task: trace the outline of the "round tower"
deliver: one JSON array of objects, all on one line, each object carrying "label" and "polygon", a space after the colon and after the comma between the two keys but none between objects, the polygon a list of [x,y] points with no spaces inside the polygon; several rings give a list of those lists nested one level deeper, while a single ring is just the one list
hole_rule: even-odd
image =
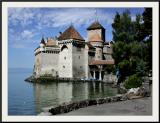
[{"label": "round tower", "polygon": [[96,34],[92,36],[89,41],[91,45],[95,47],[96,49],[95,56],[95,60],[102,60],[103,58],[103,41],[98,34]]},{"label": "round tower", "polygon": [[105,30],[103,26],[97,21],[93,23],[87,28],[88,32],[88,42],[93,46],[96,48],[95,59],[96,60],[102,60],[103,58],[103,44],[105,41]]}]

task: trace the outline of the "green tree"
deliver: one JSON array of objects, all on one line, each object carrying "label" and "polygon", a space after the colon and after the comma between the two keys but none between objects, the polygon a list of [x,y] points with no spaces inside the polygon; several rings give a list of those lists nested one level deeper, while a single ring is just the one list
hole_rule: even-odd
[{"label": "green tree", "polygon": [[142,13],[144,23],[142,24],[143,30],[142,29],[143,35],[143,41],[144,41],[146,45],[146,49],[145,60],[147,62],[148,70],[152,70],[152,8],[145,8],[145,10],[143,14]]},{"label": "green tree", "polygon": [[[121,14],[120,14],[117,12],[115,16],[114,21],[112,25],[113,29],[112,34],[113,32],[113,39],[115,42],[113,46],[113,55],[112,55],[115,60],[115,65],[120,69],[121,75],[121,80],[124,82],[127,76],[131,76],[135,74],[139,77],[141,77],[145,75],[146,73],[146,71],[150,63],[149,59],[151,58],[151,44],[152,31],[151,27],[152,22],[151,17],[151,13],[150,9],[145,9],[144,13],[141,16],[140,14],[136,15],[136,20],[134,21],[132,21],[130,14],[131,13],[127,10]],[[150,24],[147,26],[146,28],[146,24]]]},{"label": "green tree", "polygon": [[142,15],[143,17],[144,24],[143,22],[142,26],[143,24],[143,30],[144,38],[149,37],[153,36],[152,35],[152,8],[145,8],[145,10]]},{"label": "green tree", "polygon": [[113,32],[113,39],[115,42],[122,41],[126,43],[129,43],[133,41],[134,39],[135,33],[136,29],[135,31],[135,26],[131,19],[131,16],[129,10],[125,10],[127,11],[124,11],[121,15],[117,12],[114,19],[114,23],[112,25],[113,29],[112,34]]}]

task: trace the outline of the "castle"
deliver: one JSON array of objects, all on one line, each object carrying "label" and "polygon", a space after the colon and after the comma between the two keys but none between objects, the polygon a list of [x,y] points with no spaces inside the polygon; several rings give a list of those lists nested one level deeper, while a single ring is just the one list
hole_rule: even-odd
[{"label": "castle", "polygon": [[59,36],[55,38],[47,38],[46,42],[44,38],[43,37],[38,48],[36,48],[34,52],[35,56],[34,73],[35,76],[38,77],[48,75],[55,77],[62,78],[70,78],[85,79],[89,79],[91,78],[99,80],[103,80],[104,75],[105,73],[103,68],[108,64],[114,64],[114,61],[112,57],[112,46],[113,42],[112,41],[108,42],[105,41],[105,28],[97,21],[96,21],[90,25],[87,29],[87,40],[85,41],[83,37],[80,34],[74,27],[72,24],[69,28],[67,28],[62,34],[61,31]]}]

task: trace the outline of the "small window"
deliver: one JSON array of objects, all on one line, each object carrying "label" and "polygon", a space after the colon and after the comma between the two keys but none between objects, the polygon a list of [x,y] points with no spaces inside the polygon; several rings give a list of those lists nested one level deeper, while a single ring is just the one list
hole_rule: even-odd
[{"label": "small window", "polygon": [[65,66],[62,67],[65,68]]},{"label": "small window", "polygon": [[79,67],[82,68],[82,66]]},{"label": "small window", "polygon": [[79,58],[80,60],[80,55]]},{"label": "small window", "polygon": [[66,57],[63,58],[66,60]]}]

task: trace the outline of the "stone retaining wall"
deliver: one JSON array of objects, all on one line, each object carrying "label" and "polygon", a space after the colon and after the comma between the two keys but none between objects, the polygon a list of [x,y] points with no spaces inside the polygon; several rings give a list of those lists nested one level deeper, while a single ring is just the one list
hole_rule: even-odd
[{"label": "stone retaining wall", "polygon": [[56,107],[52,107],[51,109],[47,110],[53,115],[64,113],[70,112],[71,111],[76,110],[80,108],[89,107],[87,106],[97,105],[105,103],[109,103],[114,102],[127,100],[128,99],[126,95],[117,95],[117,96],[102,98],[87,100],[80,101],[78,102],[74,102],[64,103]]}]

